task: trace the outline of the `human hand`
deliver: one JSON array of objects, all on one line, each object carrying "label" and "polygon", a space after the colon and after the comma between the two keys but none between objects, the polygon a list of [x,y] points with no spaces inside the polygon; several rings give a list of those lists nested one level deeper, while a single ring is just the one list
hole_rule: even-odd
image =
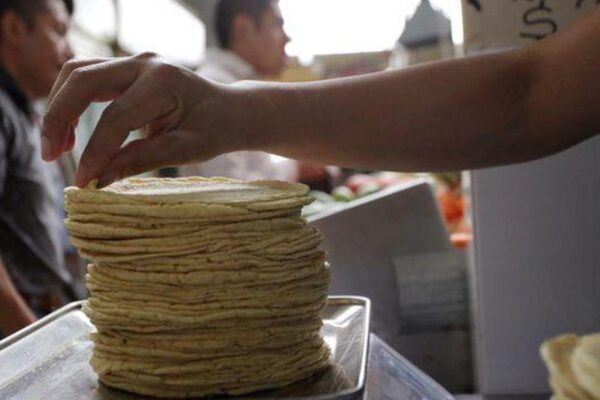
[{"label": "human hand", "polygon": [[[221,153],[236,150],[245,146],[235,116],[241,114],[235,112],[234,89],[201,78],[190,71],[167,62],[154,54],[145,53],[131,57],[111,59],[76,60],[66,63],[52,89],[43,122],[42,156],[49,161],[58,158],[63,152],[72,150],[75,140],[74,131],[79,117],[92,102],[113,101],[103,113],[82,155],[76,177],[76,184],[82,188],[92,179],[99,178],[99,186],[105,186],[121,178],[165,166],[207,160]],[[146,137],[121,146],[132,130],[143,129]]]}]

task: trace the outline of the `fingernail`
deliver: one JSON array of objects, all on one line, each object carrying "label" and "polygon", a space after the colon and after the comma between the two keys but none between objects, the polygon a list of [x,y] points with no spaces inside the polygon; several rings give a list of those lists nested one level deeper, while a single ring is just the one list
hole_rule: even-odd
[{"label": "fingernail", "polygon": [[52,143],[46,136],[42,136],[42,158],[46,161],[51,161],[52,151]]}]

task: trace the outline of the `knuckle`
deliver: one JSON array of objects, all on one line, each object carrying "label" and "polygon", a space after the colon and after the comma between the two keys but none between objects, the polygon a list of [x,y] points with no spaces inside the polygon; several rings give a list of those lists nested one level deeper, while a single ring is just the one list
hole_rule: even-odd
[{"label": "knuckle", "polygon": [[180,69],[175,65],[170,63],[158,54],[151,52],[146,52],[133,56],[136,61],[140,64],[142,70],[145,70],[151,77],[159,79],[170,79],[180,73]]},{"label": "knuckle", "polygon": [[154,69],[154,73],[157,79],[172,79],[180,74],[180,69],[176,66],[172,64],[165,62],[160,62],[155,65]]},{"label": "knuckle", "polygon": [[117,100],[108,105],[102,114],[101,118],[104,123],[120,122],[127,119],[131,114],[132,110],[130,106],[123,103]]},{"label": "knuckle", "polygon": [[81,82],[85,81],[89,78],[90,70],[88,67],[83,66],[75,69],[71,71],[69,78],[71,80],[74,82]]},{"label": "knuckle", "polygon": [[70,72],[84,65],[85,64],[85,60],[79,59],[72,59],[65,62],[62,67],[63,71]]},{"label": "knuckle", "polygon": [[100,118],[98,125],[104,126],[114,131],[125,131],[130,132],[138,128],[136,125],[136,117],[137,111],[141,106],[116,100],[107,106]]},{"label": "knuckle", "polygon": [[160,57],[157,53],[149,51],[145,51],[137,54],[133,56],[134,59],[142,61],[150,60],[159,59]]}]

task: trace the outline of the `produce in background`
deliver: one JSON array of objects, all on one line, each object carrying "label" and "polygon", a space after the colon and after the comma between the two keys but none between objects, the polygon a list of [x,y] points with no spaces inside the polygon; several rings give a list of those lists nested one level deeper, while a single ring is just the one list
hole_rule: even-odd
[{"label": "produce in background", "polygon": [[433,176],[435,180],[436,197],[450,234],[450,238],[455,247],[462,249],[466,248],[472,241],[471,231],[465,220],[465,198],[463,194],[461,177],[460,173],[417,174],[413,173],[379,172],[371,174],[360,173],[349,176],[343,184],[334,188],[330,194],[317,191],[311,192],[317,201],[305,208],[304,215],[313,215],[333,210],[341,205],[396,185],[406,184],[424,176]]},{"label": "produce in background", "polygon": [[361,173],[352,175],[341,185],[334,188],[330,194],[319,191],[314,191],[310,194],[315,198],[315,202],[304,208],[303,212],[305,216],[333,210],[343,204],[351,201],[380,191],[394,185],[405,184],[416,178],[412,175],[393,172],[379,172],[374,174],[365,174]]},{"label": "produce in background", "polygon": [[446,221],[451,240],[455,247],[463,249],[467,247],[472,240],[472,236],[470,228],[465,221],[465,199],[462,188],[461,172],[450,172],[448,173],[439,173],[433,174],[437,184],[436,196],[442,213]]}]

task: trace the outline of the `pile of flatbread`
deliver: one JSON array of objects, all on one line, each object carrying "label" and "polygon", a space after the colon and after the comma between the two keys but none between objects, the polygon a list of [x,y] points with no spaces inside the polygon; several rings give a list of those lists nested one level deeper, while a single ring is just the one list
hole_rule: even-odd
[{"label": "pile of flatbread", "polygon": [[311,202],[306,185],[269,181],[246,182],[223,178],[191,178],[169,179],[148,178],[124,180],[101,190],[90,187],[84,189],[70,188],[65,189],[66,223],[72,242],[82,255],[94,262],[88,267],[87,284],[91,294],[83,309],[96,327],[91,364],[102,382],[109,386],[140,394],[162,397],[192,397],[219,394],[239,394],[283,386],[307,377],[329,365],[330,352],[320,334],[321,320],[319,315],[327,300],[329,274],[319,232],[304,221],[300,214],[302,206]]},{"label": "pile of flatbread", "polygon": [[565,334],[544,342],[541,348],[541,354],[550,374],[550,385],[554,392],[553,400],[600,400],[600,334],[589,335],[581,337],[573,334]]}]

